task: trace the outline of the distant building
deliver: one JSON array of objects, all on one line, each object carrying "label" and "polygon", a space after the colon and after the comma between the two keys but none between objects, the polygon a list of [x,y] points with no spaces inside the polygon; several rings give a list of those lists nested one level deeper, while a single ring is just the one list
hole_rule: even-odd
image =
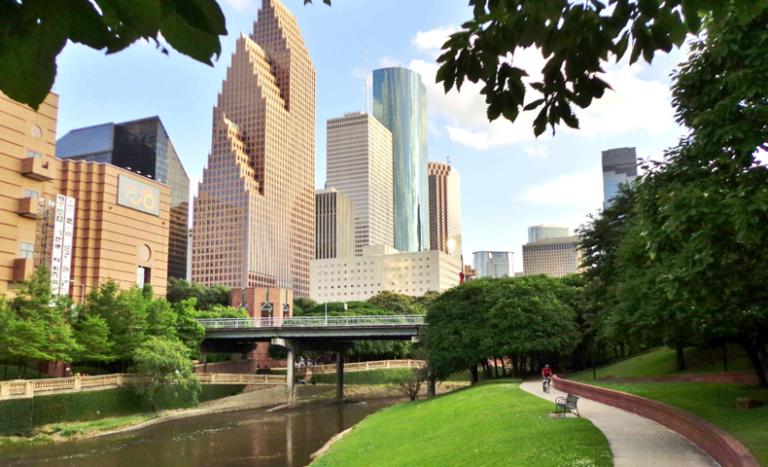
[{"label": "distant building", "polygon": [[581,253],[578,247],[580,239],[576,236],[543,239],[523,246],[523,262],[525,275],[546,274],[553,277],[561,277],[569,274],[580,273]]},{"label": "distant building", "polygon": [[190,180],[159,117],[152,117],[118,124],[110,123],[72,130],[57,141],[56,158],[106,163],[124,168],[167,185],[171,186],[171,203],[168,256],[168,276],[181,279],[187,279],[189,199]]},{"label": "distant building", "polygon": [[387,245],[394,248],[393,191],[393,164],[392,133],[373,116],[363,112],[354,112],[327,121],[327,186],[334,188],[354,201],[355,209],[355,255],[362,255],[363,246],[374,245]]},{"label": "distant building", "polygon": [[106,279],[114,279],[123,289],[151,284],[156,296],[165,296],[168,270],[169,217],[171,210],[171,187],[111,164],[55,159],[58,95],[50,93],[36,111],[11,99],[0,92],[0,114],[7,117],[2,132],[5,146],[0,149],[0,192],[4,201],[0,205],[0,294],[14,295],[13,283],[23,281],[39,267],[44,266],[50,271],[52,295],[70,296],[76,302]]},{"label": "distant building", "polygon": [[487,277],[499,278],[513,275],[514,268],[513,261],[513,252],[485,251],[474,252],[474,268],[478,278]]},{"label": "distant building", "polygon": [[536,242],[541,239],[549,238],[566,237],[570,235],[569,229],[568,227],[545,225],[538,225],[536,226],[532,226],[528,228],[528,242],[531,243]]},{"label": "distant building", "polygon": [[427,144],[427,104],[426,89],[418,72],[400,67],[373,70],[373,115],[393,134],[394,234],[394,247],[404,252],[424,251],[429,249],[430,244],[428,167]]},{"label": "distant building", "polygon": [[473,280],[476,278],[476,272],[472,267],[468,265],[464,265],[464,282],[468,281]]},{"label": "distant building", "polygon": [[315,259],[323,259],[354,256],[355,252],[355,210],[353,201],[333,188],[316,191],[316,233],[315,244],[316,252]]},{"label": "distant building", "polygon": [[602,152],[602,162],[604,189],[604,207],[610,206],[610,200],[617,195],[621,184],[633,181],[638,175],[637,166],[638,162],[635,148],[618,148]]},{"label": "distant building", "polygon": [[383,245],[365,246],[362,256],[315,260],[310,263],[311,279],[310,298],[319,302],[359,301],[366,300],[384,291],[413,296],[421,296],[428,291],[442,292],[459,284],[462,267],[460,260],[439,251],[431,251],[404,253]]},{"label": "distant building", "polygon": [[436,162],[429,162],[430,238],[430,249],[440,251],[460,259],[462,254],[460,175],[454,167],[447,164]]},{"label": "distant building", "polygon": [[520,277],[524,276],[524,272],[515,272],[514,275],[514,277]]}]

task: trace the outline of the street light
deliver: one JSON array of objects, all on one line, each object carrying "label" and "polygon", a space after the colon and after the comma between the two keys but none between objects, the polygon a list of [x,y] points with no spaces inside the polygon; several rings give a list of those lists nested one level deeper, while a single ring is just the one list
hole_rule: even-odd
[{"label": "street light", "polygon": [[84,306],[84,305],[85,285],[80,282],[75,280],[72,280],[70,281],[80,286],[81,288],[81,300],[80,304]]}]

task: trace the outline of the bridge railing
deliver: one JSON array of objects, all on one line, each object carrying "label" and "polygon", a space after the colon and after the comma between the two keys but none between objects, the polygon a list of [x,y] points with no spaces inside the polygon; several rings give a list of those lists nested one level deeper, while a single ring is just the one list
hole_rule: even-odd
[{"label": "bridge railing", "polygon": [[[374,361],[351,363],[344,363],[344,372],[362,371],[378,369],[413,368],[421,368],[425,366],[426,362],[422,360],[394,360]],[[330,364],[328,365],[320,365],[310,366],[303,369],[314,374],[323,374],[334,373],[337,371],[336,364]]]},{"label": "bridge railing", "polygon": [[424,325],[424,315],[381,315],[379,316],[315,316],[278,318],[265,318],[261,317],[249,318],[236,318],[202,319],[196,320],[207,329],[229,329],[254,328],[301,327],[352,327],[381,326]]}]

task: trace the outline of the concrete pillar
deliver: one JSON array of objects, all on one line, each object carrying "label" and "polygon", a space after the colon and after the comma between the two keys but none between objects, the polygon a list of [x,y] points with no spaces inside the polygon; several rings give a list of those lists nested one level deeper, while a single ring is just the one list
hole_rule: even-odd
[{"label": "concrete pillar", "polygon": [[337,356],[336,371],[337,377],[336,396],[337,400],[343,400],[344,395],[343,392],[344,366],[343,358],[344,354],[343,348],[342,350],[337,351]]},{"label": "concrete pillar", "polygon": [[291,347],[287,347],[287,398],[289,404],[293,404],[295,400],[294,395],[294,382],[295,378],[294,373],[294,367],[295,351]]},{"label": "concrete pillar", "polygon": [[431,365],[427,361],[427,397],[432,399],[435,395],[436,389],[436,381],[434,376],[434,372]]}]

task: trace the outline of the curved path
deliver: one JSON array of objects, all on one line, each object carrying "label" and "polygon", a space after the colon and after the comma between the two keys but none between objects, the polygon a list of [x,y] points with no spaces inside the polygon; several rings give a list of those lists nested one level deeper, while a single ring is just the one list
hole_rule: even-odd
[{"label": "curved path", "polygon": [[[694,444],[679,434],[653,421],[632,413],[604,404],[581,398],[578,403],[581,416],[588,419],[605,434],[613,453],[615,467],[719,467],[718,463]],[[520,385],[520,388],[534,395],[554,402],[556,397],[565,397],[567,394],[552,388],[550,394],[543,393],[541,381],[537,379],[529,379]]]}]

